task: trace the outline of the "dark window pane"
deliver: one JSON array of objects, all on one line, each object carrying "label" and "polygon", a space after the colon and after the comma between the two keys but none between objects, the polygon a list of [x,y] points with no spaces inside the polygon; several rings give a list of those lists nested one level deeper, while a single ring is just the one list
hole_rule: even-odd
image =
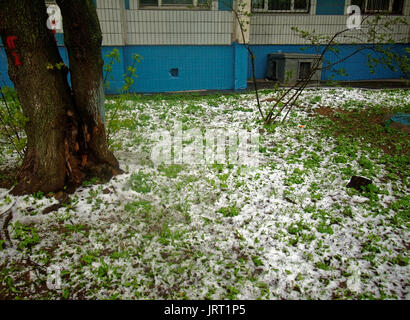
[{"label": "dark window pane", "polygon": [[387,11],[389,10],[389,6],[390,0],[368,0],[366,9],[370,11]]},{"label": "dark window pane", "polygon": [[403,8],[404,0],[394,0],[393,2],[392,13],[397,14],[401,14],[403,10]]},{"label": "dark window pane", "polygon": [[364,12],[365,6],[365,0],[352,0],[351,3],[351,5],[355,5],[359,7],[360,8],[362,12]]},{"label": "dark window pane", "polygon": [[252,0],[252,8],[255,9],[263,9],[264,7],[264,0]]},{"label": "dark window pane", "polygon": [[268,9],[271,10],[290,10],[291,8],[291,0],[269,0],[268,5]]},{"label": "dark window pane", "polygon": [[297,10],[306,10],[308,9],[308,5],[309,1],[307,0],[295,0],[294,5],[294,9]]},{"label": "dark window pane", "polygon": [[162,3],[164,5],[185,5],[189,4],[191,5],[193,4],[193,0],[163,0]]},{"label": "dark window pane", "polygon": [[157,6],[158,4],[158,0],[140,0],[141,7],[142,6]]}]

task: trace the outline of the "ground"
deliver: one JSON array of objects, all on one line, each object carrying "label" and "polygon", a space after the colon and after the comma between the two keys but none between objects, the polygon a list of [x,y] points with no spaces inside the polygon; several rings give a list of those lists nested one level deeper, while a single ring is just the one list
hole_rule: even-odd
[{"label": "ground", "polygon": [[[12,218],[8,226],[11,242],[2,241],[0,253],[0,298],[95,299],[410,299],[409,236],[409,137],[407,133],[383,125],[385,116],[398,111],[410,112],[410,90],[371,90],[340,88],[310,88],[303,95],[285,123],[266,126],[260,121],[255,99],[251,93],[226,95],[140,95],[109,98],[107,104],[111,145],[125,173],[104,184],[92,178],[73,194],[45,195],[41,193],[23,197],[10,196],[7,189],[0,189],[0,213],[11,207]],[[151,155],[161,139],[156,133],[162,130],[175,131],[175,123],[181,123],[182,130],[218,128],[259,137],[258,153],[245,165],[221,160],[216,164],[202,159],[196,164],[188,163],[160,164]],[[372,179],[373,183],[362,192],[345,187],[354,174]],[[2,158],[3,188],[14,178],[6,169],[15,166],[15,154]],[[266,111],[280,91],[262,90],[262,105]],[[183,145],[188,147],[196,141],[186,136]]]}]

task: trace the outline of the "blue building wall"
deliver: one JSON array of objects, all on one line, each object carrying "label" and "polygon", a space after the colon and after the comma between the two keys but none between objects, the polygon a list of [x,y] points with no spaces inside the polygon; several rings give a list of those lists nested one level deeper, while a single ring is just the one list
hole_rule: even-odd
[{"label": "blue building wall", "polygon": [[234,43],[234,55],[235,59],[234,64],[235,69],[234,72],[234,85],[233,89],[237,90],[240,89],[246,89],[247,87],[247,83],[248,61],[248,55],[249,57],[248,51],[244,45],[239,45],[241,44]]},{"label": "blue building wall", "polygon": [[235,46],[195,46],[124,46],[125,66],[132,65],[131,57],[136,53],[142,56],[143,60],[137,66],[137,71],[138,77],[131,88],[132,91],[145,92],[179,91],[188,90],[217,89],[234,89],[234,52]]},{"label": "blue building wall", "polygon": [[[347,74],[346,76],[340,75],[334,72],[325,70],[322,73],[322,80],[335,80],[342,81],[359,80],[382,79],[397,79],[405,77],[402,73],[393,71],[381,65],[377,66],[374,74],[371,73],[367,63],[368,61],[368,54],[373,52],[369,50],[364,50],[351,57],[345,61],[334,66],[333,69],[344,69]],[[254,45],[250,47],[256,56],[255,63],[255,68],[256,78],[261,79],[266,78],[267,55],[271,53],[297,53],[318,54],[316,46],[296,45]],[[336,62],[342,58],[347,56],[357,50],[357,45],[341,45],[337,48],[341,51],[337,55],[333,52],[329,52],[325,54],[324,60],[330,63]],[[406,54],[404,49],[410,46],[409,44],[398,45],[398,44],[394,46],[397,53]],[[251,78],[251,69],[249,66],[248,77]]]},{"label": "blue building wall", "polygon": [[0,86],[8,86],[10,87],[14,85],[12,83],[8,76],[8,66],[6,54],[3,47],[1,45],[0,47]]},{"label": "blue building wall", "polygon": [[[137,64],[137,78],[131,88],[130,92],[141,92],[145,93],[194,90],[204,90],[245,89],[247,85],[247,79],[251,78],[251,66],[248,53],[244,45],[234,43],[230,46],[133,46],[117,47],[120,54],[121,63],[114,63],[112,75],[113,79],[107,79],[110,83],[109,88],[105,91],[109,94],[118,94],[124,83],[123,76],[126,72],[126,68],[132,64],[132,56],[137,53],[143,57],[141,63]],[[338,80],[342,81],[353,80],[386,79],[403,78],[403,74],[389,70],[380,64],[372,75],[367,65],[367,54],[372,52],[368,50],[359,53],[344,62],[334,66],[335,69],[345,69],[347,75],[341,75],[329,70],[322,71],[322,80]],[[256,77],[262,79],[266,77],[267,54],[272,53],[316,53],[317,48],[313,46],[297,45],[253,45],[251,47],[256,56],[255,65]],[[7,59],[3,47],[0,46],[0,85],[13,86],[7,74]],[[332,52],[328,52],[325,56],[325,61],[334,62],[356,50],[358,46],[350,45],[340,45],[338,56]],[[63,46],[59,46],[59,50],[64,62],[68,65],[68,58],[67,51]],[[105,62],[110,62],[106,56],[114,47],[104,46],[102,52]],[[408,45],[396,45],[394,49],[403,54]],[[59,45],[64,41],[59,35]]]},{"label": "blue building wall", "polygon": [[[104,71],[104,78],[109,85],[106,88],[106,93],[111,94],[116,94],[120,93],[120,90],[124,84],[123,76],[126,71],[124,69],[124,47],[116,47],[118,50],[120,55],[119,60],[120,58],[121,63],[114,62],[112,66],[112,71],[108,76]],[[108,64],[110,61],[110,59],[106,57],[114,48],[114,47],[108,47],[104,46],[102,49],[102,55],[105,63]],[[139,74],[139,68],[137,65],[137,71]]]},{"label": "blue building wall", "polygon": [[[229,46],[196,46],[192,45],[180,46],[104,46],[101,51],[106,64],[111,60],[105,56],[115,48],[119,50],[121,63],[114,62],[112,72],[107,79],[110,87],[105,90],[109,94],[117,94],[121,92],[127,67],[133,64],[132,56],[138,54],[142,57],[142,61],[136,65],[137,71],[137,78],[129,91],[134,92],[157,92],[199,90],[245,89],[247,85],[247,74],[248,70],[247,59],[248,53],[244,46],[235,43]],[[0,47],[0,84],[9,86],[13,85],[8,77],[6,56],[3,47]],[[59,50],[64,62],[68,65],[68,57],[66,49],[60,45]]]},{"label": "blue building wall", "polygon": [[[2,41],[0,40],[0,86],[4,86],[13,87],[13,84],[9,78],[8,73],[8,63],[7,58]],[[68,59],[67,50],[63,47],[64,43],[64,38],[63,34],[56,34],[55,38],[56,38],[59,47],[59,51],[61,56],[63,60],[66,64],[68,63]]]}]

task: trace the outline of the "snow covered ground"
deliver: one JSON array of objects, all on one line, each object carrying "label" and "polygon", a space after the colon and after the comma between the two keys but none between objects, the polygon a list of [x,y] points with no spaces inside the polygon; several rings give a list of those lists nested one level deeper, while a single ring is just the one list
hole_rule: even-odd
[{"label": "snow covered ground", "polygon": [[[370,106],[410,104],[410,92],[328,88],[307,90],[300,99],[300,107],[294,109],[284,124],[265,128],[260,121],[254,95],[248,94],[227,96],[219,95],[176,99],[171,96],[155,96],[125,101],[114,126],[120,129],[114,133],[112,145],[125,173],[102,185],[94,184],[92,180],[70,196],[70,203],[54,212],[43,214],[42,210],[58,202],[41,194],[14,198],[5,190],[0,190],[0,213],[13,204],[13,217],[8,228],[13,246],[0,249],[0,295],[25,298],[80,299],[298,299],[410,299],[408,177],[391,179],[382,152],[363,143],[326,134],[321,129],[328,119],[315,114],[314,109],[323,106],[351,111]],[[174,131],[176,123],[182,123],[182,130],[219,128],[259,134],[260,142],[258,157],[248,166],[223,162],[214,164],[202,160],[198,163],[157,164],[150,154],[159,141],[152,138],[161,130]],[[373,180],[374,187],[368,194],[345,188],[352,175],[362,175]],[[263,91],[262,101],[277,96],[277,91]],[[107,108],[111,109],[117,100],[107,100]],[[265,101],[262,106],[267,109],[273,102]],[[182,142],[188,147],[192,140]]]}]

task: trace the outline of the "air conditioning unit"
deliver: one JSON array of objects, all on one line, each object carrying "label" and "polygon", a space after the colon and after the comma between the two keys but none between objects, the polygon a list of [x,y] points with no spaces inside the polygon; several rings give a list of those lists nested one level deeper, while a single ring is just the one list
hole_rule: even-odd
[{"label": "air conditioning unit", "polygon": [[[283,84],[287,84],[292,85],[297,83],[299,79],[304,79],[310,72],[316,60],[320,58],[320,55],[291,53],[271,53],[273,54],[268,54],[266,76],[267,79],[277,81]],[[321,70],[317,70],[314,74],[311,80],[314,81],[321,81]],[[322,66],[322,60],[319,65],[320,69]]]}]

